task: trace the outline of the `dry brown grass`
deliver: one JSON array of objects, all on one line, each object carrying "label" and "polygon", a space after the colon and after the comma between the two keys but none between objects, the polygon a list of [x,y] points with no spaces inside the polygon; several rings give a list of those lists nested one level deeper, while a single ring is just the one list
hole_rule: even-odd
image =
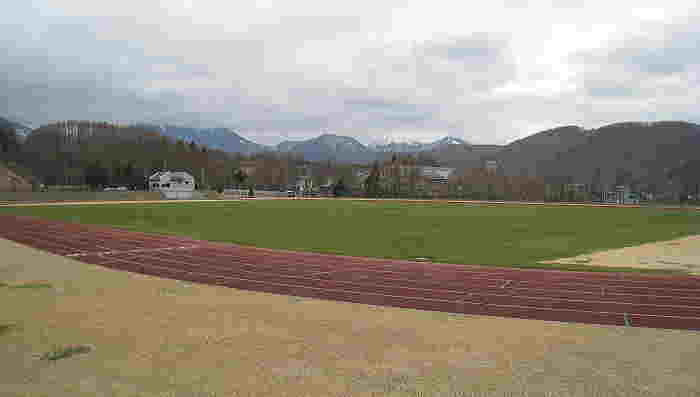
[{"label": "dry brown grass", "polygon": [[[0,324],[13,324],[0,335],[0,356],[3,362],[16,363],[0,370],[0,395],[17,396],[198,396],[463,396],[562,396],[695,396],[700,388],[697,371],[700,360],[700,335],[696,332],[597,326],[477,316],[468,316],[297,298],[193,284],[104,269],[29,249],[0,239],[0,280],[12,285],[34,280],[48,280],[54,288],[28,289],[0,288]],[[58,345],[93,345],[96,350],[49,363],[36,357]]]},{"label": "dry brown grass", "polygon": [[691,274],[700,275],[700,236],[696,235],[668,241],[662,241],[598,252],[550,261],[542,263],[576,264],[583,264],[591,266],[612,267],[624,267],[650,269],[678,270]]}]

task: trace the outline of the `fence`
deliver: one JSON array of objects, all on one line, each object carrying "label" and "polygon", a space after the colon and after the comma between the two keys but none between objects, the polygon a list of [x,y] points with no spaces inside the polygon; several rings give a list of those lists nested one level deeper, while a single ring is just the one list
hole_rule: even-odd
[{"label": "fence", "polygon": [[[249,189],[223,189],[223,199],[232,199],[243,198],[248,197]],[[276,190],[254,190],[255,197],[286,197],[287,195],[286,191],[281,192]]]}]

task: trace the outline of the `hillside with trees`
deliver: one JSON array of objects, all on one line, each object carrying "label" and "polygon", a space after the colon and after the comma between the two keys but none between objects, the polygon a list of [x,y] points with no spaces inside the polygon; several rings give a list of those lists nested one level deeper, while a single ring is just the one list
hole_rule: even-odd
[{"label": "hillside with trees", "polygon": [[0,138],[3,162],[11,163],[28,170],[43,183],[50,185],[89,185],[96,188],[108,185],[123,185],[143,189],[146,177],[160,169],[184,170],[195,176],[200,186],[214,187],[235,184],[235,176],[241,161],[254,160],[259,165],[255,177],[250,179],[250,183],[278,184],[285,185],[301,159],[292,156],[263,153],[247,156],[216,150],[190,142],[161,135],[159,132],[136,126],[121,126],[102,122],[80,121],[65,121],[42,126],[32,131],[21,144],[10,129],[3,129]]},{"label": "hillside with trees", "polygon": [[641,190],[653,193],[676,192],[693,192],[697,189],[689,190],[691,186],[700,182],[700,174],[694,174],[682,171],[684,165],[693,164],[700,159],[700,125],[682,122],[659,122],[657,123],[621,123],[605,126],[595,130],[586,131],[584,142],[557,152],[554,158],[541,163],[539,174],[545,177],[569,180],[576,183],[587,184],[602,188],[618,185],[632,186],[632,190]]},{"label": "hillside with trees", "polygon": [[496,153],[492,153],[501,165],[507,175],[531,176],[543,176],[548,174],[549,162],[557,159],[565,152],[586,142],[588,135],[586,131],[576,126],[565,126],[543,131],[512,142],[504,147]]},{"label": "hillside with trees", "polygon": [[324,134],[315,138],[307,140],[295,142],[285,141],[277,146],[277,151],[292,153],[300,155],[309,160],[316,161],[330,161],[346,163],[369,162],[376,158],[377,153],[359,142],[354,138],[329,134]]},{"label": "hillside with trees", "polygon": [[158,132],[162,135],[178,140],[182,140],[188,142],[197,142],[212,149],[216,149],[231,153],[239,153],[247,155],[268,151],[274,151],[272,148],[253,142],[241,136],[233,130],[228,128],[196,128],[179,126],[167,124],[162,125],[144,124],[136,124],[132,126],[135,127]]},{"label": "hillside with trees", "polygon": [[[352,168],[368,168],[373,161],[388,162],[396,153],[374,151],[351,138],[327,134],[311,140],[280,144],[277,151],[257,150],[263,147],[239,137],[242,153],[213,149],[194,140],[182,139],[166,135],[153,126],[141,125],[121,126],[102,122],[82,121],[63,121],[42,126],[26,134],[26,128],[18,135],[16,123],[0,121],[0,161],[17,176],[32,184],[105,186],[114,185],[142,186],[146,176],[159,169],[183,170],[192,174],[201,186],[218,187],[240,183],[237,173],[244,161],[256,171],[245,180],[247,184],[283,187],[294,182],[298,175],[311,174],[315,187],[343,177],[346,186],[358,186]],[[483,180],[470,170],[482,170],[486,160],[497,160],[499,176],[542,179],[562,196],[567,184],[584,184],[587,192],[600,192],[618,185],[628,185],[632,190],[676,197],[682,193],[700,194],[700,174],[697,170],[700,157],[700,125],[672,121],[651,123],[618,123],[588,130],[575,126],[566,126],[540,132],[505,145],[472,145],[452,139],[439,140],[431,149],[408,154],[416,166],[447,166],[455,168],[474,181]],[[216,136],[237,139],[231,131],[209,131]],[[501,191],[506,193],[509,185],[519,184],[515,179],[504,179]],[[192,130],[176,130],[184,135]]]}]

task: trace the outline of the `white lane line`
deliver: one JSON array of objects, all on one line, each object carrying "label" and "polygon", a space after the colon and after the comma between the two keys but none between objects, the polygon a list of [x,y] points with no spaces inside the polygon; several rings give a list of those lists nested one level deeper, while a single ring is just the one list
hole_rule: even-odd
[{"label": "white lane line", "polygon": [[127,250],[117,250],[97,252],[81,252],[70,254],[64,256],[71,257],[76,257],[98,255],[96,256],[110,255],[114,255],[134,253],[143,253],[164,251],[177,250],[183,250],[199,248],[199,245],[191,245],[187,246],[166,247],[160,248],[150,248]]},{"label": "white lane line", "polygon": [[358,271],[358,269],[335,269],[333,270],[329,270],[316,272],[310,273],[307,275],[310,277],[315,277],[325,275],[330,275],[334,273],[343,272]]}]

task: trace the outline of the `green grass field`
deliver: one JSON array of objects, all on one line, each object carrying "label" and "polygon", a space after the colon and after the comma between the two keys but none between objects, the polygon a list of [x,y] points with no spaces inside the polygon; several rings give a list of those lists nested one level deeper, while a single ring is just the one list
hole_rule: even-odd
[{"label": "green grass field", "polygon": [[265,247],[360,256],[408,259],[425,257],[437,262],[510,266],[563,268],[574,270],[625,270],[620,268],[594,268],[583,265],[543,265],[536,262],[656,241],[667,240],[700,233],[700,212],[677,210],[518,206],[465,206],[461,205],[319,200],[261,200],[257,201],[233,202],[57,206],[0,208],[0,214],[20,214],[81,223],[107,225],[132,230],[188,236],[201,239]]}]

